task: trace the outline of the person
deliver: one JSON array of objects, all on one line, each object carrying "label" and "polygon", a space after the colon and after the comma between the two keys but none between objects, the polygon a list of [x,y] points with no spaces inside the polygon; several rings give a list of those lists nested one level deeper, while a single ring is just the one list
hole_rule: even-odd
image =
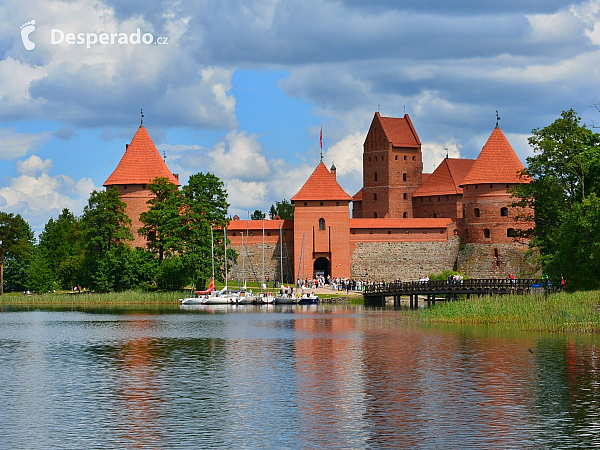
[{"label": "person", "polygon": [[511,280],[511,284],[514,285],[515,283],[515,278],[513,274],[511,273],[510,272],[509,279]]}]

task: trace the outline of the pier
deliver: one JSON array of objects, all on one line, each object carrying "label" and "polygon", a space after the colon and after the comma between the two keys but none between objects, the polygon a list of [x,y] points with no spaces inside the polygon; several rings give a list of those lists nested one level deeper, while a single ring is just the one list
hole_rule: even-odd
[{"label": "pier", "polygon": [[[556,290],[556,285],[546,279],[469,279],[460,281],[449,280],[437,281],[418,281],[391,283],[382,283],[366,286],[363,293],[365,305],[384,306],[388,297],[393,297],[394,306],[400,306],[402,297],[409,297],[409,304],[411,309],[419,308],[419,297],[424,297],[423,301],[429,306],[440,301],[456,301],[459,295],[464,295],[468,300],[473,295],[478,296],[515,294],[546,293]],[[442,295],[446,297],[438,298]]]}]

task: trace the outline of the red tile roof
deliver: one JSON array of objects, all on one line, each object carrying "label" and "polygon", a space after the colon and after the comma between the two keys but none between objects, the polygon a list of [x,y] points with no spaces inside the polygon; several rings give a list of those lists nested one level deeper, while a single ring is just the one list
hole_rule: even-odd
[{"label": "red tile roof", "polygon": [[417,197],[437,195],[443,195],[462,194],[463,190],[460,186],[463,180],[470,170],[476,160],[470,159],[463,159],[445,158],[432,174],[428,176],[418,189],[414,192],[413,197]]},{"label": "red tile roof", "polygon": [[379,120],[379,121],[388,140],[394,147],[407,147],[411,148],[420,146],[421,142],[413,126],[409,116],[405,114],[404,118],[383,117],[376,111],[374,120]]},{"label": "red tile roof", "polygon": [[[263,220],[231,220],[227,228],[228,232],[249,230],[262,232],[263,226]],[[264,229],[270,231],[275,230],[279,230],[280,224],[282,222],[282,230],[288,230],[293,229],[293,220],[274,220],[264,219]]]},{"label": "red tile roof", "polygon": [[352,199],[341,187],[321,160],[317,167],[296,195],[291,198],[292,202],[296,201],[313,200],[336,200],[351,201]]},{"label": "red tile roof", "polygon": [[454,221],[450,218],[408,218],[404,219],[392,218],[354,218],[350,220],[350,229],[403,229],[416,228],[420,229],[425,228],[445,228]]},{"label": "red tile roof", "polygon": [[499,183],[526,183],[530,182],[530,178],[520,178],[518,174],[524,167],[505,136],[498,126],[493,131],[478,157],[468,173],[462,181],[461,186],[472,184]]},{"label": "red tile roof", "polygon": [[178,186],[180,186],[179,182],[169,170],[160,154],[149,135],[145,127],[142,125],[138,129],[131,142],[127,148],[117,167],[102,186],[122,185],[127,184],[146,184],[151,182],[157,177],[165,177]]},{"label": "red tile roof", "polygon": [[363,191],[362,187],[352,198],[353,203],[354,202],[358,202],[362,201]]}]

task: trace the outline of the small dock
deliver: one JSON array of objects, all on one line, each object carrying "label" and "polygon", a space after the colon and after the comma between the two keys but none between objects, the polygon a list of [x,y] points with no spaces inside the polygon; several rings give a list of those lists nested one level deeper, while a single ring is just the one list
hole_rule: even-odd
[{"label": "small dock", "polygon": [[[547,293],[555,290],[556,285],[546,279],[470,279],[459,281],[417,281],[393,283],[382,283],[366,286],[363,292],[365,305],[382,306],[386,305],[386,298],[393,297],[394,306],[399,306],[403,297],[409,297],[409,306],[413,309],[419,308],[419,297],[423,297],[428,307],[439,301],[456,301],[459,295],[464,295],[468,300],[473,295],[478,296],[516,294]],[[443,298],[437,298],[442,295],[446,296]]]}]

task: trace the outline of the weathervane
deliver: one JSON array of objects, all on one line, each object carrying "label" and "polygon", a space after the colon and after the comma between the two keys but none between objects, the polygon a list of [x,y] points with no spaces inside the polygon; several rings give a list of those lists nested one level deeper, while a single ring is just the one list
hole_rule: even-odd
[{"label": "weathervane", "polygon": [[496,110],[496,126],[494,127],[499,128],[499,120],[501,120],[500,116],[499,118],[498,110]]},{"label": "weathervane", "polygon": [[141,125],[139,126],[143,126],[143,117],[144,119],[143,109],[141,109]]},{"label": "weathervane", "polygon": [[163,158],[166,163],[166,153],[163,149]]},{"label": "weathervane", "polygon": [[449,156],[448,153],[448,147],[447,146],[445,147],[446,153],[446,158],[447,160]]}]

